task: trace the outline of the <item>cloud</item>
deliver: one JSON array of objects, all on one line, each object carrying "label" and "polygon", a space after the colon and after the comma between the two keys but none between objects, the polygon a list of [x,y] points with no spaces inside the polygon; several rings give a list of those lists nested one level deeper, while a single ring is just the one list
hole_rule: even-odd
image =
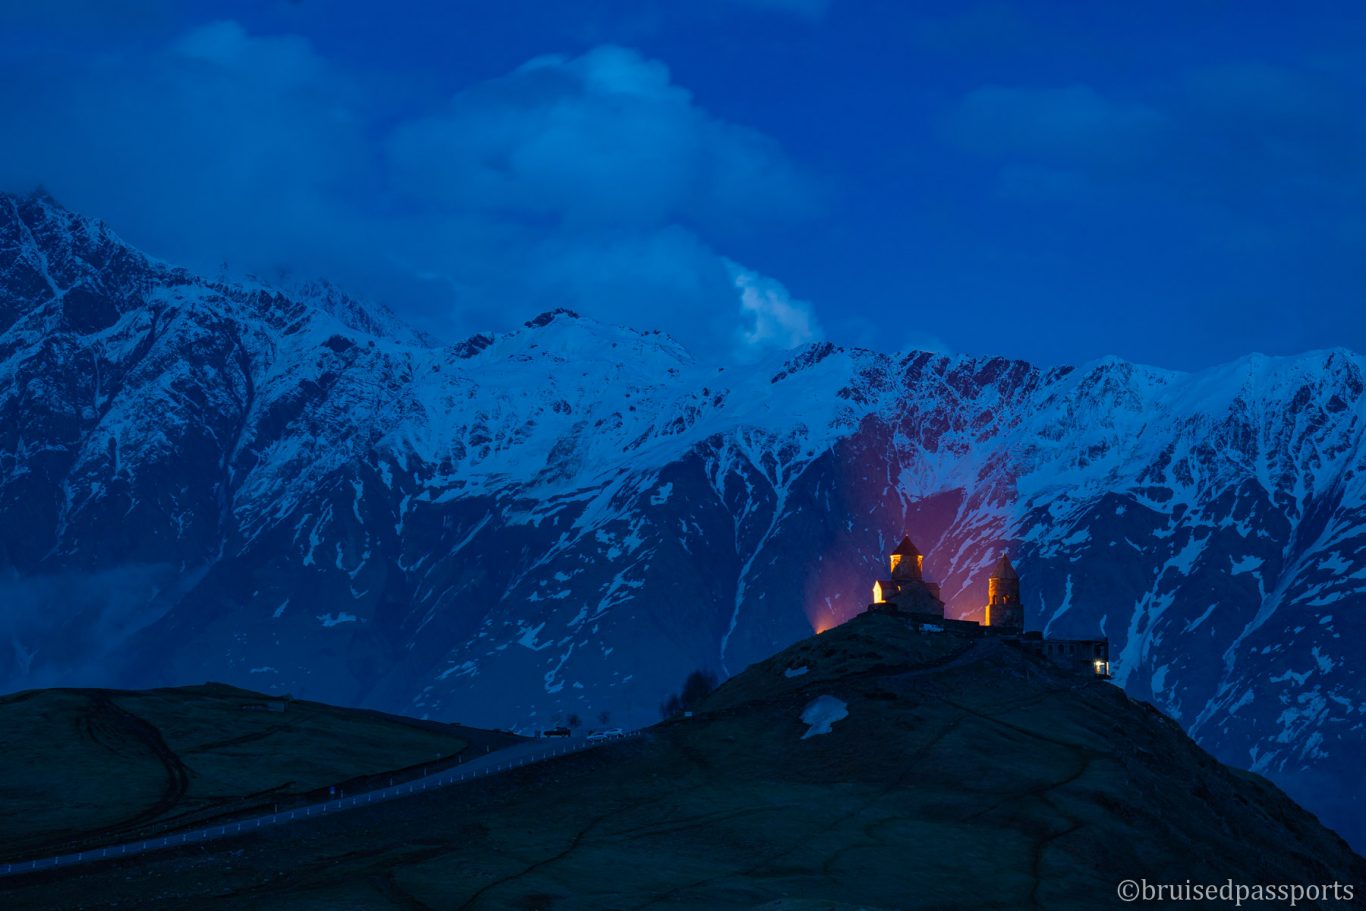
[{"label": "cloud", "polygon": [[[1004,264],[987,274],[1011,275],[1021,288],[1050,276],[1055,288],[1041,306],[1081,298],[1107,286],[1119,313],[1147,312],[1147,298],[1166,297],[1161,324],[1175,326],[1158,347],[1190,346],[1192,362],[1238,354],[1240,345],[1285,351],[1328,337],[1360,281],[1366,202],[1366,121],[1362,119],[1359,89],[1334,70],[1247,60],[1218,63],[1180,72],[1123,98],[1090,86],[984,86],[962,95],[943,128],[953,145],[992,165],[985,177],[980,251]],[[1247,327],[1249,314],[1279,314],[1272,336]]]},{"label": "cloud", "polygon": [[120,654],[123,644],[138,632],[164,615],[174,601],[202,576],[202,572],[188,573],[169,565],[132,564],[117,568],[87,573],[77,571],[21,578],[12,570],[0,571],[0,670],[0,692],[47,686],[99,685],[127,670]]},{"label": "cloud", "polygon": [[824,16],[830,5],[830,0],[729,0],[733,3],[764,9],[795,14],[810,19],[818,19]]},{"label": "cloud", "polygon": [[[398,126],[384,145],[392,186],[403,203],[443,226],[433,234],[463,251],[479,250],[498,237],[496,247],[475,257],[428,252],[473,305],[503,307],[502,298],[535,302],[537,307],[563,305],[626,324],[655,319],[691,345],[727,349],[736,327],[749,319],[736,288],[728,279],[729,264],[705,238],[776,220],[804,217],[819,206],[819,190],[761,133],[713,118],[671,79],[666,66],[625,48],[604,45],[578,57],[549,56],[532,59],[509,74],[464,90],[438,111]],[[753,348],[783,344],[784,335],[752,335]]]},{"label": "cloud", "polygon": [[1359,101],[1345,92],[1338,80],[1311,72],[1253,61],[1202,68],[1185,78],[1175,106],[1187,141],[1187,161],[1194,160],[1218,186],[1233,189],[1235,184],[1254,197],[1284,189],[1287,182],[1331,196],[1361,188],[1366,139]]},{"label": "cloud", "polygon": [[791,348],[819,339],[822,334],[809,303],[793,298],[780,282],[753,272],[733,263],[728,263],[733,282],[740,295],[741,310],[745,318],[738,334],[739,347],[742,352],[766,348]]},{"label": "cloud", "polygon": [[1105,170],[1127,168],[1150,159],[1165,140],[1168,123],[1163,112],[1143,104],[1119,102],[1102,95],[1090,86],[1077,84],[1058,88],[983,86],[963,96],[948,125],[949,134],[962,148],[987,158],[1021,160],[1037,163],[1060,163],[1088,169]]},{"label": "cloud", "polygon": [[334,236],[347,222],[340,188],[362,178],[367,157],[359,93],[301,38],[248,36],[236,23],[220,22],[193,29],[154,53],[15,67],[0,78],[0,114],[12,122],[25,124],[24,140],[0,148],[0,185],[15,190],[42,183],[66,204],[108,219],[119,231],[162,256],[201,268],[224,259],[262,271],[289,255],[314,266],[326,261],[344,239]]},{"label": "cloud", "polygon": [[112,4],[98,0],[44,0],[44,3],[10,3],[0,5],[0,26],[12,29],[39,29],[49,32],[83,32],[107,36],[115,32],[130,32],[165,23],[173,19],[177,4],[172,0],[133,0]]},{"label": "cloud", "polygon": [[604,225],[650,227],[680,220],[711,227],[726,219],[799,215],[810,209],[818,193],[773,143],[757,131],[716,120],[695,104],[688,91],[671,82],[667,67],[624,48],[604,45],[576,58],[551,56],[534,59],[507,76],[486,82],[457,95],[445,110],[399,127],[388,142],[397,187],[416,203],[557,218],[576,226]]},{"label": "cloud", "polygon": [[[234,21],[219,21],[192,28],[149,52],[13,63],[0,70],[0,118],[25,125],[25,142],[0,145],[0,188],[24,189],[41,183],[66,205],[107,219],[117,231],[156,255],[205,270],[226,259],[234,271],[328,276],[366,296],[378,297],[442,335],[513,325],[537,309],[566,302],[598,318],[671,331],[704,353],[730,350],[738,329],[752,322],[718,246],[753,228],[807,217],[822,207],[821,188],[768,137],[705,111],[662,63],[620,46],[602,45],[580,56],[540,56],[502,76],[469,86],[438,105],[420,104],[357,78],[296,35],[253,35]],[[780,344],[785,334],[750,333],[755,346]]]},{"label": "cloud", "polygon": [[[1288,203],[1312,212],[1320,231],[1342,205],[1355,206],[1366,189],[1366,140],[1356,100],[1326,74],[1257,62],[1237,62],[1199,68],[1181,75],[1149,101],[1119,101],[1083,84],[1059,88],[985,86],[965,94],[946,123],[946,135],[960,147],[997,164],[997,188],[1009,197],[1037,202],[1083,200],[1104,185],[1107,192],[1162,193],[1178,204],[1246,213],[1276,212],[1275,222],[1286,219]],[[1271,231],[1251,230],[1270,239],[1277,235],[1274,224]]]}]

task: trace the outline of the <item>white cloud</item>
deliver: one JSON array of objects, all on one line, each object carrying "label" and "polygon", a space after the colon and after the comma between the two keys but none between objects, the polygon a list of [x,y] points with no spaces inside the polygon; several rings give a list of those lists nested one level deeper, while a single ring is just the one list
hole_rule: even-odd
[{"label": "white cloud", "polygon": [[771,141],[757,131],[717,120],[696,104],[689,91],[671,82],[667,67],[628,49],[607,45],[577,57],[547,56],[532,60],[507,75],[469,88],[455,96],[444,109],[397,128],[387,147],[397,188],[421,204],[534,216],[552,215],[578,226],[653,226],[683,219],[704,226],[739,217],[744,221],[798,214],[814,206],[815,188]]},{"label": "white cloud", "polygon": [[739,304],[731,266],[716,249],[720,240],[771,223],[802,217],[820,207],[820,190],[771,139],[750,128],[713,117],[658,61],[610,44],[577,56],[543,56],[396,121],[374,86],[362,83],[298,35],[254,36],[234,21],[206,23],[143,55],[11,65],[0,77],[0,119],[25,125],[25,142],[0,144],[0,188],[23,190],[40,183],[68,206],[100,217],[150,253],[203,270],[221,262],[271,278],[277,264],[295,275],[323,274],[364,295],[378,297],[442,335],[509,326],[548,306],[567,304],[602,319],[669,331],[699,351],[730,351],[738,330],[749,348],[805,337],[800,314],[810,312],[754,276],[748,304]]},{"label": "white cloud", "polygon": [[728,266],[736,289],[739,293],[739,308],[742,319],[738,337],[742,352],[766,348],[791,348],[819,339],[822,334],[809,303],[792,297],[786,288],[777,280],[761,275],[729,261]]}]

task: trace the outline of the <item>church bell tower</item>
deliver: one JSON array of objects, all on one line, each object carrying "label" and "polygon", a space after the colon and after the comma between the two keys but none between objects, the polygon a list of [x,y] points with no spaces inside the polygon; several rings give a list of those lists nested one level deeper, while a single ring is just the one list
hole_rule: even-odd
[{"label": "church bell tower", "polygon": [[1003,554],[1000,560],[993,569],[988,584],[988,603],[986,607],[984,625],[1003,632],[1022,632],[1024,627],[1019,577],[1007,555]]},{"label": "church bell tower", "polygon": [[891,579],[899,581],[921,581],[923,577],[923,555],[907,536],[904,536],[899,545],[889,556]]}]

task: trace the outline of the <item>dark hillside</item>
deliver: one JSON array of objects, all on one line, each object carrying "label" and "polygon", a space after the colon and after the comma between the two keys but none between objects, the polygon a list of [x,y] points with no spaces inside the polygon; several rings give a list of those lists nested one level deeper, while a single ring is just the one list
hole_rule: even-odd
[{"label": "dark hillside", "polygon": [[693,716],[661,724],[644,738],[528,767],[476,783],[200,848],[87,869],[77,876],[0,880],[0,901],[13,908],[287,908],[594,909],[679,908],[854,909],[1094,909],[1114,906],[1120,880],[1311,884],[1366,882],[1366,861],[1264,779],[1228,768],[1198,748],[1172,721],[1106,682],[1065,674],[996,640],[961,639],[950,633],[914,633],[891,617],[865,615],[747,669],[703,701]]}]

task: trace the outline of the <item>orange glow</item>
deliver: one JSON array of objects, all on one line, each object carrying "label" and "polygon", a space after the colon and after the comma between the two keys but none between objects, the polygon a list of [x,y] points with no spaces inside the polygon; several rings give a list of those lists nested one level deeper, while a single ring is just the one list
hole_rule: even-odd
[{"label": "orange glow", "polygon": [[[1019,547],[1008,533],[1022,513],[1012,461],[1006,454],[991,455],[978,482],[965,490],[935,475],[913,446],[903,452],[895,437],[899,433],[929,452],[939,451],[939,434],[950,430],[951,421],[928,420],[910,408],[902,421],[870,426],[868,438],[838,450],[835,487],[843,492],[848,523],[801,557],[804,561],[800,607],[813,633],[828,630],[862,613],[871,604],[884,599],[871,583],[886,577],[889,553],[905,531],[923,551],[919,570],[941,584],[947,618],[980,621],[988,598],[988,570],[1005,550]],[[933,371],[933,365],[927,362],[911,369]],[[982,413],[979,421],[994,422],[995,415]]]},{"label": "orange glow", "polygon": [[849,592],[866,591],[866,582],[854,588],[842,588],[849,581],[844,578],[845,565],[832,560],[823,562],[822,570],[838,569],[839,575],[818,571],[808,578],[805,587],[804,613],[812,631],[819,634],[840,625],[866,608],[866,595],[862,597]]}]

